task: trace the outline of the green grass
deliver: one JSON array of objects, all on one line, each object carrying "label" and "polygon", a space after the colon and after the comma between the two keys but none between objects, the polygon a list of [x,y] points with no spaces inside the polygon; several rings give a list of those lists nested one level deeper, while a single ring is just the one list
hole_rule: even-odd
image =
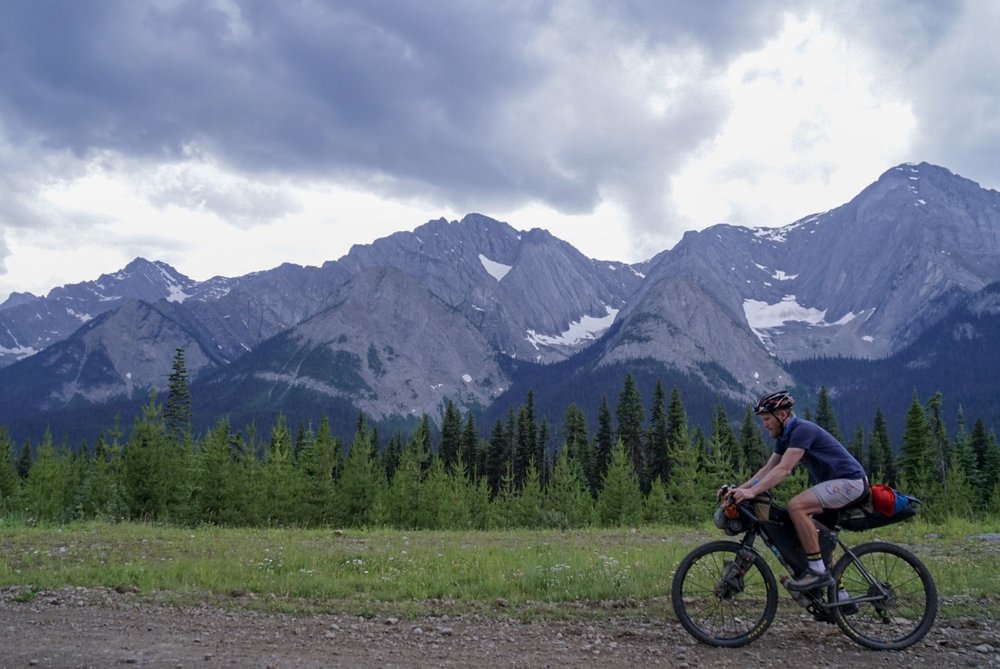
[{"label": "green grass", "polygon": [[[723,536],[713,528],[590,529],[573,531],[407,532],[388,530],[333,530],[185,528],[139,524],[84,523],[53,527],[28,527],[0,522],[0,586],[15,586],[15,597],[25,600],[42,591],[67,586],[115,588],[139,593],[135,596],[169,603],[198,603],[300,613],[319,612],[413,616],[431,613],[485,613],[530,618],[565,618],[622,615],[672,618],[669,600],[670,579],[678,562],[693,546]],[[1000,541],[974,538],[1000,531],[999,523],[932,526],[918,521],[862,534],[844,533],[849,544],[879,538],[907,545],[929,565],[938,585],[943,615],[999,616],[1000,576],[982,565],[1000,563]]]}]

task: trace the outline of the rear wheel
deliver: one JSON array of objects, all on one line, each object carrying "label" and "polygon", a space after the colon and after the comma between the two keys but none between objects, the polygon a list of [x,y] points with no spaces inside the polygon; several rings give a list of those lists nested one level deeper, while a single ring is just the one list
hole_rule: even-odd
[{"label": "rear wheel", "polygon": [[697,640],[715,647],[739,647],[751,642],[763,634],[775,618],[778,600],[778,591],[773,573],[762,557],[751,549],[745,549],[738,543],[727,541],[715,541],[696,548],[680,562],[672,582],[672,603],[679,622]]},{"label": "rear wheel", "polygon": [[862,597],[870,601],[856,601],[857,612],[846,616],[844,606],[832,609],[834,620],[846,635],[863,646],[878,650],[897,650],[906,648],[921,640],[931,628],[937,614],[937,595],[935,583],[925,565],[909,551],[896,545],[880,542],[872,542],[853,549],[858,561],[854,561],[850,555],[843,555],[833,569],[833,575],[839,588],[843,588],[852,599]]}]

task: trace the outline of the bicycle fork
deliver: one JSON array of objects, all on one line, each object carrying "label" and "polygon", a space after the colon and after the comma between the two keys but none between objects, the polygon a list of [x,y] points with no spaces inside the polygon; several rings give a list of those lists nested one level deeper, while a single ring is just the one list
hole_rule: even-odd
[{"label": "bicycle fork", "polygon": [[744,543],[743,547],[737,552],[735,561],[725,561],[722,577],[716,585],[714,594],[723,599],[729,599],[732,595],[741,593],[745,586],[743,576],[748,572],[752,565],[756,554]]}]

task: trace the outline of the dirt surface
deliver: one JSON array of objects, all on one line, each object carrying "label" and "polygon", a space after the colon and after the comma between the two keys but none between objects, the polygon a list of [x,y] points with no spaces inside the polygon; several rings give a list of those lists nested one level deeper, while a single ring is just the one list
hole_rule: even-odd
[{"label": "dirt surface", "polygon": [[936,667],[1000,667],[1000,625],[995,621],[939,620],[927,638],[907,651],[889,654],[865,650],[844,637],[836,626],[814,622],[783,601],[775,623],[761,640],[739,650],[714,649],[693,641],[677,623],[638,622],[611,617],[597,622],[521,622],[508,618],[473,615],[430,617],[416,620],[387,617],[364,618],[344,615],[295,616],[201,606],[174,607],[151,603],[133,593],[73,588],[27,596],[14,588],[0,591],[0,667],[248,667],[271,668],[355,667],[359,668],[450,667],[600,667],[606,669],[642,667]]}]

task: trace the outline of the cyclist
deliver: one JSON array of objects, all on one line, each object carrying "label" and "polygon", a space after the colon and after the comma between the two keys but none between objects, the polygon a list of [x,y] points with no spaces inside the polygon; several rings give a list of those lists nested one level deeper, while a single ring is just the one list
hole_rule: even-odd
[{"label": "cyclist", "polygon": [[737,503],[753,497],[773,488],[786,478],[798,464],[802,464],[809,473],[811,487],[793,497],[787,507],[798,537],[809,561],[809,567],[802,575],[786,584],[790,590],[803,591],[832,585],[834,581],[822,558],[817,529],[811,517],[825,510],[842,508],[859,499],[869,487],[864,468],[838,440],[820,426],[795,416],[792,408],[796,400],[786,391],[782,390],[765,395],[759,399],[753,412],[760,417],[766,430],[775,440],[774,451],[766,463],[751,479],[734,490],[733,495]]}]

